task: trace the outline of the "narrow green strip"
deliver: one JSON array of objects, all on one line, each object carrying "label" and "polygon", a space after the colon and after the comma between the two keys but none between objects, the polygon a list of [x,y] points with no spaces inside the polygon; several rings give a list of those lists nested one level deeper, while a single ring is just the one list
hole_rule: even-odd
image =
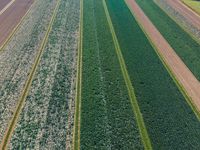
[{"label": "narrow green strip", "polygon": [[136,98],[134,91],[134,89],[131,82],[128,72],[126,68],[125,62],[123,58],[119,44],[116,36],[112,22],[109,14],[107,6],[105,0],[103,0],[103,4],[106,15],[106,16],[110,29],[113,39],[115,47],[115,48],[119,61],[122,73],[127,87],[130,99],[135,116],[138,126],[144,147],[147,150],[151,150],[152,148],[150,139],[148,135],[147,129],[146,129],[144,121],[137,101]]},{"label": "narrow green strip", "polygon": [[83,2],[84,1],[80,0],[80,17],[79,34],[80,34],[79,41],[78,49],[77,66],[77,71],[76,88],[75,105],[74,128],[73,138],[73,142],[72,149],[77,150],[81,149],[80,148],[80,128],[81,122],[80,124],[81,118],[81,95],[82,77],[82,45],[83,25]]}]

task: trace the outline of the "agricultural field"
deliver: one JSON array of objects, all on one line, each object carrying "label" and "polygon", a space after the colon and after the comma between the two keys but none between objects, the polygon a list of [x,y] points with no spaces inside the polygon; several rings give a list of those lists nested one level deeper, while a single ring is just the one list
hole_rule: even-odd
[{"label": "agricultural field", "polygon": [[187,66],[192,72],[199,81],[200,81],[200,54],[199,52],[200,48],[200,44],[197,42],[187,33],[175,22],[160,8],[156,4],[153,0],[136,0],[136,1],[150,19],[155,26],[164,37],[179,56]]},{"label": "agricultural field", "polygon": [[55,1],[47,0],[43,1],[37,1],[34,3],[30,13],[26,18],[18,31],[11,40],[1,53],[0,56],[0,77],[1,75],[0,82],[0,115],[0,141],[2,141],[2,137],[6,129],[13,114],[24,85],[26,81],[32,65],[37,54],[37,50],[40,44],[46,30],[46,27],[50,19],[53,10],[55,6]]},{"label": "agricultural field", "polygon": [[[27,0],[1,0],[0,7],[0,35],[6,34],[0,44],[0,150],[102,150],[124,150],[152,150],[184,149],[200,150],[200,95],[198,91],[200,87],[200,42],[189,33],[168,14],[175,14],[173,9],[160,9],[161,0]],[[183,17],[178,17],[180,23],[185,21]],[[192,30],[196,32],[196,28],[191,25]],[[13,24],[9,21],[10,17],[12,21],[17,23]],[[24,9],[22,3],[27,5]],[[9,26],[4,22],[9,22]]]},{"label": "agricultural field", "polygon": [[72,137],[73,113],[74,101],[73,97],[74,93],[74,80],[76,69],[76,56],[79,21],[79,0],[61,0],[57,11],[56,18],[53,24],[42,56],[31,86],[30,91],[26,99],[26,103],[22,111],[14,133],[13,134],[9,148],[12,149],[66,149],[66,139],[68,139],[68,144],[70,144]]},{"label": "agricultural field", "polygon": [[156,4],[162,9],[176,22],[187,32],[194,38],[196,38],[198,41],[200,38],[200,18],[196,13],[195,15],[194,11],[185,6],[185,4],[178,0],[170,0],[166,1],[160,0],[155,0]]},{"label": "agricultural field", "polygon": [[199,149],[200,127],[199,121],[196,117],[183,96],[159,59],[155,51],[152,47],[129,10],[124,2],[119,0],[108,0],[107,3],[112,20],[124,58],[132,83],[134,87],[137,100],[147,128],[152,145],[153,149]]},{"label": "agricultural field", "polygon": [[80,149],[143,149],[137,125],[131,105],[126,87],[115,50],[114,44],[107,20],[102,1],[90,0],[86,1],[83,1],[83,44],[82,55],[83,59],[82,70],[82,76],[81,113],[80,145]]},{"label": "agricultural field", "polygon": [[200,14],[200,1],[198,0],[182,0],[186,5],[199,14]]}]

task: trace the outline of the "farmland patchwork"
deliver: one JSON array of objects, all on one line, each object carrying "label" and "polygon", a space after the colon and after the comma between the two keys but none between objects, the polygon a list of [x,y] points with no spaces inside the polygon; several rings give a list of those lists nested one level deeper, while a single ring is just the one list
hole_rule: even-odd
[{"label": "farmland patchwork", "polygon": [[198,149],[200,146],[198,140],[200,137],[200,125],[198,120],[189,106],[181,93],[176,86],[172,79],[159,59],[155,51],[152,47],[129,10],[126,5],[124,1],[116,0],[108,0],[107,3],[109,10],[118,39],[127,67],[132,83],[135,89],[136,97],[138,101],[150,138],[152,142],[153,149],[159,149],[188,148]]},{"label": "farmland patchwork", "polygon": [[[170,66],[164,60],[151,39],[144,30],[144,22],[139,23],[135,16],[136,9],[131,12],[125,0],[35,0],[30,9],[14,32],[0,51],[0,149],[19,150],[31,149],[54,150],[91,150],[95,149],[116,150],[152,150],[184,149],[200,150],[200,122],[185,98],[176,78],[170,71]],[[200,80],[200,45],[162,10],[158,6],[153,0],[135,0],[170,45],[180,57],[198,80]],[[156,38],[160,41],[165,39]]]}]

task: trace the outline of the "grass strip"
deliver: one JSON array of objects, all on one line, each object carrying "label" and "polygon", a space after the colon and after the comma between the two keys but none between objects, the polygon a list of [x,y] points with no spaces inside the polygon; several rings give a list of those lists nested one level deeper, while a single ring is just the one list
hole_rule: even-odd
[{"label": "grass strip", "polygon": [[49,24],[47,31],[43,40],[37,56],[34,64],[32,68],[28,78],[25,85],[24,89],[20,97],[19,102],[17,106],[14,114],[8,127],[6,134],[5,134],[2,142],[0,148],[3,150],[7,149],[7,145],[8,145],[13,132],[19,116],[24,104],[30,88],[31,86],[32,81],[37,69],[39,63],[45,46],[47,42],[49,34],[52,28],[52,26],[56,16],[60,3],[60,0],[58,0]]},{"label": "grass strip", "polygon": [[134,114],[135,114],[136,119],[140,133],[144,146],[145,149],[147,150],[151,150],[152,148],[150,139],[148,135],[142,115],[140,111],[139,105],[138,105],[134,91],[134,89],[131,83],[131,81],[127,70],[126,67],[121,51],[113,26],[111,20],[108,10],[105,0],[103,0],[103,4],[106,15],[106,16],[110,29],[113,39],[117,55],[119,60],[122,73],[128,90],[128,92],[132,106]]},{"label": "grass strip", "polygon": [[79,36],[78,50],[77,67],[77,71],[76,88],[75,105],[74,128],[73,138],[73,142],[72,149],[77,150],[81,149],[80,148],[80,128],[81,122],[80,124],[81,116],[81,96],[82,72],[82,38],[83,30],[82,32],[83,22],[83,2],[84,1],[80,0],[80,19],[79,32],[80,38]]}]

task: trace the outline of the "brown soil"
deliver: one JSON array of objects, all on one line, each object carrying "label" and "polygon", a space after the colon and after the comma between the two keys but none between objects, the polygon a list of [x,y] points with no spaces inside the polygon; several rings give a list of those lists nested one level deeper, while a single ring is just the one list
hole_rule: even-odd
[{"label": "brown soil", "polygon": [[127,3],[134,14],[136,18],[142,26],[144,30],[151,40],[152,42],[156,47],[158,52],[164,59],[166,63],[170,68],[173,73],[184,88],[186,91],[189,97],[191,97],[193,103],[200,112],[200,84],[199,82],[187,67],[179,57],[168,43],[151,22],[134,0],[126,0]]},{"label": "brown soil", "polygon": [[169,3],[168,4],[182,15],[190,22],[198,29],[200,29],[200,16],[193,11],[182,3],[180,0],[169,0],[165,2]]},{"label": "brown soil", "polygon": [[[0,47],[6,39],[7,39],[9,35],[13,30],[18,23],[19,23],[21,19],[25,14],[33,2],[33,0],[16,0],[4,13],[0,15]],[[4,3],[5,3],[6,0],[1,0],[0,3],[1,6],[1,2]],[[5,4],[6,5],[9,1]]]},{"label": "brown soil", "polygon": [[8,3],[12,0],[0,0],[0,12]]}]

